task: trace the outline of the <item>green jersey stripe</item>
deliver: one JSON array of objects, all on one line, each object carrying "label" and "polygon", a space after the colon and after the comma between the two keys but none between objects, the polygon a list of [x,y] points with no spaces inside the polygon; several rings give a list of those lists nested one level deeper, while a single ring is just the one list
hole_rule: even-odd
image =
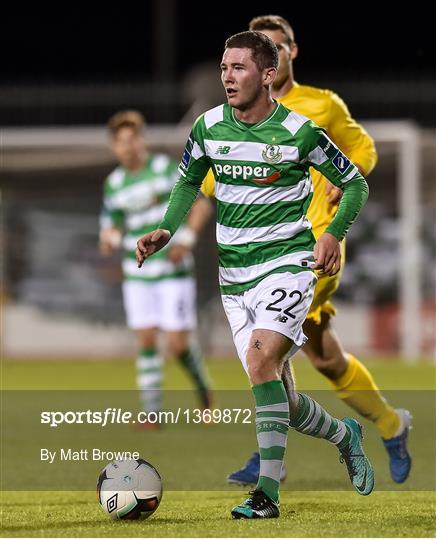
[{"label": "green jersey stripe", "polygon": [[132,236],[136,237],[138,241],[139,237],[149,232],[151,232],[156,229],[156,225],[153,223],[151,224],[142,226],[137,228],[138,229],[133,229],[129,230],[129,234]]},{"label": "green jersey stripe", "polygon": [[299,266],[305,268],[309,268],[314,261],[313,255],[313,251],[299,251],[299,252],[287,254],[266,262],[245,267],[236,267],[232,268],[220,267],[219,281],[221,286],[240,284],[246,282],[256,279],[259,275],[265,275],[269,273],[274,269],[283,266]]},{"label": "green jersey stripe", "polygon": [[[220,289],[223,294],[233,294],[247,290],[272,273],[288,271],[296,273],[308,270],[313,259],[312,252],[314,241],[309,222],[304,216],[312,196],[312,189],[309,185],[310,170],[312,166],[326,176],[333,184],[344,189],[344,196],[355,213],[362,204],[364,181],[347,157],[340,152],[321,129],[308,119],[278,104],[268,117],[254,125],[247,125],[237,119],[232,108],[227,103],[208,111],[199,117],[193,126],[180,167],[182,176],[173,192],[167,213],[160,224],[175,233],[207,172],[212,167],[216,181],[217,211],[217,235],[220,265]],[[341,236],[355,217],[343,203],[334,221],[336,228],[332,234]],[[192,152],[195,144],[199,147],[198,151]]]},{"label": "green jersey stripe", "polygon": [[264,187],[259,190],[259,186],[253,187],[243,184],[225,184],[217,180],[215,184],[215,196],[218,201],[226,203],[253,205],[263,205],[286,201],[295,201],[306,198],[313,190],[311,178],[308,174],[307,177],[303,179],[295,185],[291,187],[287,186],[277,187]]},{"label": "green jersey stripe", "polygon": [[117,167],[107,178],[104,185],[104,195],[103,206],[100,219],[100,225],[102,229],[115,227],[124,233],[123,244],[124,252],[123,270],[125,279],[136,279],[148,281],[181,274],[186,275],[188,269],[193,267],[192,257],[187,257],[182,266],[176,265],[168,260],[168,248],[157,254],[152,261],[146,260],[141,270],[136,268],[135,257],[136,242],[140,236],[157,228],[166,210],[171,191],[177,179],[177,164],[167,156],[162,154],[150,155],[146,164],[141,170],[132,172],[122,167]]},{"label": "green jersey stripe", "polygon": [[[219,202],[217,206],[217,222],[223,226],[233,228],[249,228],[274,226],[279,224],[286,225],[290,222],[298,223],[304,216],[306,198],[295,201],[287,201],[261,205],[226,203]],[[305,221],[310,228],[310,222],[306,219]]]},{"label": "green jersey stripe", "polygon": [[113,190],[109,197],[109,207],[118,208],[131,210],[137,203],[142,208],[152,205],[158,199],[171,192],[174,183],[174,179],[161,176],[154,178],[148,178],[145,176],[144,181],[129,185],[117,191]]},{"label": "green jersey stripe", "polygon": [[152,207],[146,211],[135,212],[126,217],[126,225],[129,230],[134,229],[138,229],[141,227],[149,225],[153,225],[153,229],[156,229],[158,224],[162,219],[165,214],[166,209],[168,204],[167,201]]},{"label": "green jersey stripe", "polygon": [[248,227],[244,228],[230,227],[217,223],[216,232],[217,240],[220,245],[237,245],[267,241],[271,241],[288,239],[291,247],[291,240],[306,230],[311,229],[311,224],[305,215],[300,212],[301,218],[294,222],[284,223],[279,223],[262,227]]},{"label": "green jersey stripe", "polygon": [[222,295],[229,295],[238,294],[255,287],[264,279],[268,276],[278,273],[283,273],[288,272],[293,274],[297,274],[303,272],[307,272],[306,268],[294,265],[286,265],[277,267],[270,271],[260,275],[256,278],[247,282],[231,285],[220,285],[220,291]]},{"label": "green jersey stripe", "polygon": [[122,262],[123,273],[128,277],[147,278],[157,279],[157,278],[170,275],[177,271],[185,271],[189,270],[188,264],[181,264],[176,267],[170,260],[164,259],[158,259],[158,258],[150,260],[149,264],[138,269],[137,261],[126,258]]},{"label": "green jersey stripe", "polygon": [[298,252],[313,246],[315,241],[311,230],[307,230],[300,234],[298,238],[293,238],[291,242],[289,238],[281,240],[250,243],[243,245],[219,245],[219,265],[225,267],[244,267],[256,264],[262,264],[266,262],[293,252]]}]

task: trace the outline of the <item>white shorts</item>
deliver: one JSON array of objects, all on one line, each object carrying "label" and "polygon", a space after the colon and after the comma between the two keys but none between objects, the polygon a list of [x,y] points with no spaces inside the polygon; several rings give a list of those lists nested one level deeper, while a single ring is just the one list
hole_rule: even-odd
[{"label": "white shorts", "polygon": [[122,286],[124,305],[128,326],[132,329],[140,329],[157,327],[165,331],[193,330],[196,325],[196,291],[195,282],[192,277],[164,279],[155,282],[135,281],[125,281]]},{"label": "white shorts", "polygon": [[223,305],[230,325],[238,355],[247,372],[247,351],[252,332],[256,329],[266,329],[275,331],[288,337],[293,343],[287,357],[294,355],[303,346],[307,339],[302,330],[303,325],[312,302],[315,286],[317,279],[314,273],[309,270],[295,274],[288,272],[272,274],[263,279],[257,286],[240,294],[222,296]]}]

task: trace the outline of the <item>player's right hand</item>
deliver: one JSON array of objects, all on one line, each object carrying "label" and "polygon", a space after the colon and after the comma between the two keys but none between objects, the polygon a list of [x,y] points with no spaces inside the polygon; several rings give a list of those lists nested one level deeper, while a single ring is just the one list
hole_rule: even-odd
[{"label": "player's right hand", "polygon": [[320,275],[327,275],[332,276],[338,273],[341,267],[341,256],[340,243],[332,234],[325,232],[318,239],[314,247],[314,255],[315,263],[313,267],[314,270],[318,270]]},{"label": "player's right hand", "polygon": [[169,248],[168,255],[169,260],[176,265],[182,263],[187,254],[191,252],[190,248],[181,244],[174,244]]},{"label": "player's right hand", "polygon": [[171,235],[169,231],[164,229],[158,229],[143,236],[138,240],[137,244],[136,253],[136,257],[138,264],[138,268],[140,268],[145,260],[154,253],[161,249],[170,241]]}]

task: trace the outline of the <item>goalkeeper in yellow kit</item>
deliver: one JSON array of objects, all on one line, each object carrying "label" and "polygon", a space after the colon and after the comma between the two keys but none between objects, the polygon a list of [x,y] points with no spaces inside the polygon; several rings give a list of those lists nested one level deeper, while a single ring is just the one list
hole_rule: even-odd
[{"label": "goalkeeper in yellow kit", "polygon": [[[303,349],[313,364],[329,381],[339,398],[364,417],[373,421],[378,429],[389,455],[391,476],[395,482],[402,483],[408,477],[412,462],[407,446],[407,438],[411,423],[411,414],[403,409],[393,409],[382,396],[370,373],[356,357],[344,351],[338,337],[331,326],[330,319],[336,312],[329,299],[339,286],[340,272],[333,276],[319,275],[313,302],[303,328],[308,340]],[[253,18],[248,29],[260,31],[272,39],[278,48],[280,61],[277,76],[272,91],[273,97],[290,109],[308,117],[325,130],[328,135],[353,162],[365,177],[371,172],[378,160],[373,140],[351,116],[345,103],[332,91],[296,84],[293,75],[293,60],[297,57],[298,49],[292,28],[286,20],[276,14]],[[334,217],[342,192],[318,172],[312,168],[311,172],[314,188],[313,198],[308,213],[316,240],[323,233]],[[229,475],[227,479],[231,483],[242,485],[256,484],[259,473],[259,454],[255,453],[243,468]],[[209,197],[214,195],[214,182],[213,175],[210,170],[202,186],[203,193]],[[283,471],[282,478],[287,474]]]}]

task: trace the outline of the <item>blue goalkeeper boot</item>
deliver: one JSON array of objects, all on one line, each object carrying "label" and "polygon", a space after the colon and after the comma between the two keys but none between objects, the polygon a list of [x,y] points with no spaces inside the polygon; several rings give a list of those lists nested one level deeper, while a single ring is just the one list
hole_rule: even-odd
[{"label": "blue goalkeeper boot", "polygon": [[397,483],[402,483],[408,478],[412,464],[412,459],[407,445],[409,432],[412,426],[412,416],[408,410],[402,409],[396,409],[396,411],[400,417],[402,429],[399,435],[390,439],[382,439],[389,456],[390,462],[390,471],[392,479]]},{"label": "blue goalkeeper boot", "polygon": [[[256,486],[258,481],[260,469],[260,456],[258,452],[255,452],[252,456],[242,468],[234,472],[227,476],[228,483],[243,486]],[[280,480],[282,481],[286,480],[287,472],[284,464],[281,471]]]},{"label": "blue goalkeeper boot", "polygon": [[280,512],[279,508],[280,506],[278,502],[276,502],[266,495],[262,489],[257,489],[249,493],[250,497],[242,503],[232,509],[231,513],[234,519],[244,519],[275,518],[279,517]]},{"label": "blue goalkeeper boot", "polygon": [[348,426],[351,431],[351,439],[347,446],[339,449],[341,455],[340,459],[341,463],[345,462],[351,482],[358,493],[362,495],[368,495],[372,492],[374,485],[374,471],[372,466],[365,454],[362,445],[362,426],[355,420],[351,418],[344,418],[343,422]]}]

